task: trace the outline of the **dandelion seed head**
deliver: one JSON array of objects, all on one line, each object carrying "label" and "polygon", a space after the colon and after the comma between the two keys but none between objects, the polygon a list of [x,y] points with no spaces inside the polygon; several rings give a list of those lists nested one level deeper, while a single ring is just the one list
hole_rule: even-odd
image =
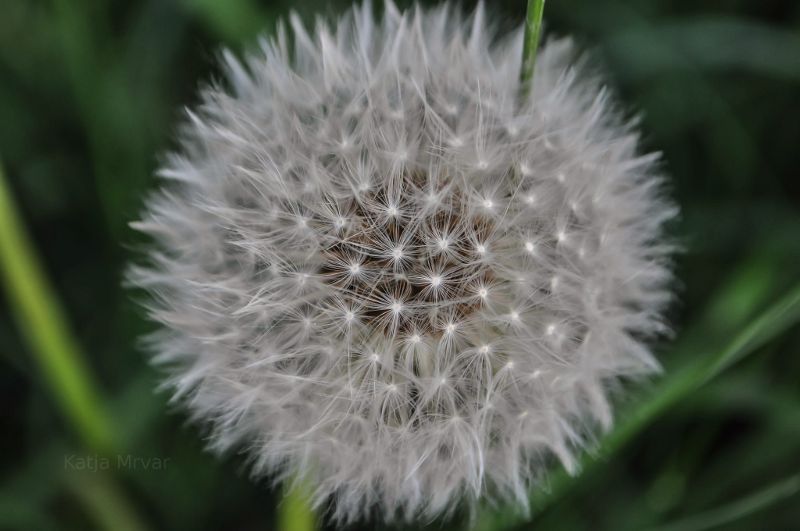
[{"label": "dandelion seed head", "polygon": [[214,449],[247,448],[256,474],[275,478],[304,477],[318,506],[331,504],[332,517],[343,523],[375,513],[388,520],[438,516],[486,497],[523,504],[553,455],[572,471],[575,457],[594,431],[610,424],[605,389],[618,378],[650,374],[658,368],[645,341],[664,330],[662,313],[670,298],[670,246],[662,241],[663,224],[674,216],[652,158],[639,154],[634,128],[619,117],[595,77],[584,74],[569,40],[550,40],[539,49],[531,98],[521,99],[519,82],[522,30],[496,36],[482,13],[466,16],[450,5],[401,12],[389,2],[378,20],[367,2],[351,10],[332,27],[320,21],[312,32],[295,18],[241,61],[225,52],[226,82],[203,90],[201,104],[180,132],[181,149],[167,157],[162,189],[148,200],[140,227],[155,240],[147,264],[130,267],[130,281],[151,293],[148,312],[161,326],[150,343],[178,398],[198,421],[208,425]]}]

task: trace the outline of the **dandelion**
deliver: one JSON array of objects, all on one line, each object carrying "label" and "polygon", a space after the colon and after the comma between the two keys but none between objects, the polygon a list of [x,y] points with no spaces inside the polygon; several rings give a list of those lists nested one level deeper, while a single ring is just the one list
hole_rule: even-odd
[{"label": "dandelion", "polygon": [[176,396],[197,420],[209,426],[214,449],[244,448],[251,457],[255,474],[281,479],[300,476],[313,488],[318,506],[333,498],[333,517],[349,522],[374,510],[388,520],[441,515],[485,497],[526,505],[527,490],[538,483],[551,455],[574,473],[577,453],[597,431],[613,424],[607,393],[618,379],[644,375],[659,369],[645,342],[664,330],[661,315],[668,296],[670,246],[662,241],[662,227],[676,212],[662,196],[655,156],[639,154],[636,130],[619,116],[597,79],[585,73],[569,40],[552,40],[539,52],[531,95],[520,91],[522,30],[497,36],[480,8],[467,19],[450,6],[401,12],[390,2],[377,22],[369,3],[351,10],[332,27],[320,21],[311,33],[295,18],[241,62],[225,52],[226,83],[208,87],[180,133],[181,148],[166,160],[161,191],[149,199],[142,221],[134,225],[156,240],[147,264],[130,268],[130,280],[150,293],[149,315],[162,326],[150,342]]}]

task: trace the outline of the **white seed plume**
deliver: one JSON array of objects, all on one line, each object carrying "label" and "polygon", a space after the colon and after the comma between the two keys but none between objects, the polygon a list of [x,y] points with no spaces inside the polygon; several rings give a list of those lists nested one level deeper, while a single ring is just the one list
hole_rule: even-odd
[{"label": "white seed plume", "polygon": [[668,300],[670,246],[662,241],[662,225],[676,213],[662,197],[654,156],[637,154],[637,133],[612,108],[606,91],[574,61],[574,50],[567,40],[551,41],[539,51],[532,99],[520,101],[521,29],[499,37],[488,26],[481,7],[467,19],[450,6],[401,12],[389,2],[377,23],[368,3],[350,11],[332,27],[320,21],[310,34],[296,18],[242,62],[225,52],[226,86],[208,88],[180,134],[181,148],[159,173],[165,182],[136,226],[157,241],[146,266],[131,267],[130,280],[150,293],[149,314],[163,326],[151,342],[178,400],[211,429],[214,448],[247,448],[258,476],[305,477],[320,505],[333,498],[333,517],[347,522],[375,510],[387,520],[439,515],[484,496],[526,504],[528,488],[535,485],[553,455],[572,473],[576,454],[595,430],[613,423],[606,390],[620,378],[650,373],[658,367],[644,341],[663,330],[661,313]]}]

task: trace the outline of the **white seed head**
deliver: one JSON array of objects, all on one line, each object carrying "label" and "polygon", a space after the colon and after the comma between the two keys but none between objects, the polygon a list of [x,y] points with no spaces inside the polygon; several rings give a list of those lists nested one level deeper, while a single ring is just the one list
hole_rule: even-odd
[{"label": "white seed head", "polygon": [[551,454],[574,472],[575,456],[594,429],[612,424],[605,390],[615,379],[650,373],[658,368],[644,340],[664,329],[661,315],[668,300],[670,246],[662,241],[662,225],[676,213],[663,197],[654,157],[638,155],[636,132],[616,114],[595,78],[584,74],[568,40],[551,40],[539,50],[531,99],[520,97],[521,29],[500,37],[489,31],[481,8],[467,20],[451,6],[401,12],[389,2],[377,22],[368,3],[350,11],[332,28],[321,22],[310,33],[293,16],[290,33],[284,27],[241,62],[226,51],[227,87],[209,87],[180,134],[181,148],[167,159],[162,191],[150,198],[140,227],[156,241],[147,265],[131,267],[129,279],[150,293],[149,313],[161,326],[151,344],[177,396],[197,420],[209,425],[215,449],[247,448],[256,473],[277,478],[304,476],[320,506],[333,499],[333,517],[348,522],[376,509],[388,520],[440,515],[485,496],[525,504],[528,487],[535,487]]}]

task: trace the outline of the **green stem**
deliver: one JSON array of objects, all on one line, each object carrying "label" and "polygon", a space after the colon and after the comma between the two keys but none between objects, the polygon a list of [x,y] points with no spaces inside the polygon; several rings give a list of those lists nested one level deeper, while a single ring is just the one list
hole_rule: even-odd
[{"label": "green stem", "polygon": [[[90,371],[70,330],[66,318],[53,289],[49,284],[30,240],[24,228],[7,184],[3,170],[0,165],[0,273],[11,310],[32,354],[36,359],[58,407],[88,449],[101,455],[111,454],[115,448],[114,431],[110,420],[102,406],[104,402],[92,379]],[[128,531],[139,531],[145,529],[112,478],[97,473],[81,478],[82,487],[75,490],[98,524],[105,529],[124,529]]]},{"label": "green stem", "polygon": [[3,172],[0,167],[0,270],[11,310],[29,347],[39,364],[58,405],[88,447],[97,452],[109,452],[113,446],[113,432],[106,413],[102,409],[100,395],[92,384],[89,371],[74,338],[70,333],[65,316],[37,258],[33,247],[22,225]]},{"label": "green stem", "polygon": [[309,490],[305,482],[301,480],[297,480],[294,484],[287,485],[283,499],[278,509],[278,524],[277,529],[280,531],[314,531],[317,527],[315,516],[314,512],[310,505],[310,501]]},{"label": "green stem", "polygon": [[537,51],[540,38],[544,6],[546,0],[528,0],[524,36],[522,66],[521,69],[521,80],[522,93],[524,98],[529,98],[532,91]]}]

